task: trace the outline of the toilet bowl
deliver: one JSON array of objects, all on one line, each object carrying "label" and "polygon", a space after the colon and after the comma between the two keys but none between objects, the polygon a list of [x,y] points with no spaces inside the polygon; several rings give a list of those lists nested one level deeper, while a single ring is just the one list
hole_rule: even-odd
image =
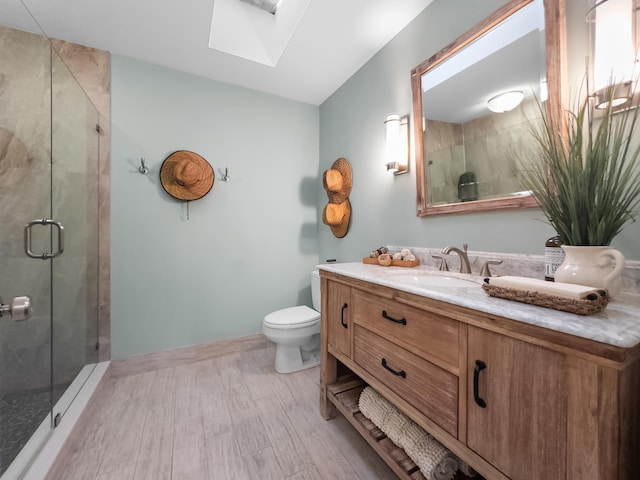
[{"label": "toilet bowl", "polygon": [[262,328],[263,334],[270,340],[276,344],[276,348],[274,368],[279,373],[290,373],[319,365],[320,355],[320,281],[318,269],[311,273],[311,286],[314,309],[307,306],[296,306],[275,311],[265,316]]}]

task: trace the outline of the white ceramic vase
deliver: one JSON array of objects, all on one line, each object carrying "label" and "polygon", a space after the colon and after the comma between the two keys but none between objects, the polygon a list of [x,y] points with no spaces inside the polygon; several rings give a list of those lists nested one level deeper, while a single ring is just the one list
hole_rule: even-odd
[{"label": "white ceramic vase", "polygon": [[622,275],[625,264],[624,256],[617,250],[607,246],[574,246],[564,245],[560,247],[565,251],[565,259],[555,272],[555,281],[607,289],[611,298],[617,295],[622,290]]}]

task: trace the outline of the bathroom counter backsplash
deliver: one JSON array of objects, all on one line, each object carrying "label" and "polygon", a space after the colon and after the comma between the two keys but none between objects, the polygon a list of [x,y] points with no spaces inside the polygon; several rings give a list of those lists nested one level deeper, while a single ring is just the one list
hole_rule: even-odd
[{"label": "bathroom counter backsplash", "polygon": [[[485,261],[490,260],[503,260],[503,264],[490,266],[491,273],[496,276],[513,275],[540,279],[544,279],[544,255],[538,255],[502,253],[475,251],[469,251],[468,255],[472,271],[475,275],[480,272]],[[414,255],[420,262],[421,266],[435,268],[439,267],[439,261],[433,258],[432,255],[441,255],[441,249],[434,248],[390,246],[386,246],[391,254],[397,252],[404,248],[409,248]],[[626,260],[623,276],[623,291],[631,293],[640,293],[640,261]],[[459,257],[453,253],[445,256],[451,272],[458,272],[460,265]]]},{"label": "bathroom counter backsplash", "polygon": [[[434,266],[430,255],[440,251],[416,248],[411,250],[421,262],[420,266],[411,268],[395,267],[384,267],[357,262],[319,265],[320,269],[365,281],[405,291],[437,300],[496,315],[530,324],[624,348],[630,348],[640,343],[640,294],[625,291],[612,300],[605,309],[594,315],[584,316],[488,296],[482,288],[482,276],[457,273],[457,269],[447,272],[438,271]],[[460,278],[477,282],[477,287],[464,287],[438,286],[422,287],[397,282],[393,277],[399,273],[425,273]],[[495,267],[495,274],[528,276],[525,270],[498,270],[505,264]],[[488,254],[490,259],[504,259],[506,263],[511,262],[511,255],[502,255]],[[470,257],[477,257],[477,252],[470,252]],[[472,263],[473,272],[480,270]],[[396,251],[395,247],[389,247],[390,251]],[[422,254],[428,257],[423,262]]]}]

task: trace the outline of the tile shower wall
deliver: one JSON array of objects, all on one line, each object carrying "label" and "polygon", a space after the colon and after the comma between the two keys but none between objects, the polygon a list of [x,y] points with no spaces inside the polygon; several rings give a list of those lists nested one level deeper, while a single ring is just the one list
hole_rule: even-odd
[{"label": "tile shower wall", "polygon": [[[0,27],[0,145],[0,201],[4,207],[0,210],[0,225],[25,225],[27,221],[49,215],[50,169],[50,49],[48,40],[44,37],[4,27]],[[5,300],[21,295],[31,295],[34,303],[33,317],[27,322],[15,322],[4,319],[0,324],[0,332],[3,347],[0,351],[0,375],[3,380],[3,393],[47,386],[50,380],[50,263],[28,258],[23,252],[23,229],[4,227],[0,239],[0,293]],[[35,244],[34,249],[48,250],[46,244]],[[38,238],[44,240],[44,234]]]},{"label": "tile shower wall", "polygon": [[52,39],[53,46],[68,68],[98,111],[100,128],[98,135],[99,140],[98,177],[98,212],[99,222],[98,261],[92,268],[98,268],[98,284],[93,286],[98,289],[98,309],[99,361],[109,360],[111,356],[110,297],[110,139],[110,115],[111,65],[109,52],[56,39]]},{"label": "tile shower wall", "polygon": [[[53,216],[61,220],[69,232],[82,232],[66,238],[67,248],[64,256],[54,260],[53,279],[49,263],[26,257],[23,250],[22,229],[3,230],[0,246],[0,292],[5,299],[28,293],[34,299],[34,314],[27,324],[8,321],[0,323],[3,347],[0,351],[0,368],[5,392],[44,387],[50,380],[50,316],[53,280],[53,302],[55,338],[54,363],[56,367],[54,382],[69,382],[83,364],[95,362],[96,320],[99,304],[101,333],[106,337],[102,343],[101,359],[109,359],[109,241],[101,242],[98,256],[98,230],[90,230],[86,227],[98,221],[98,199],[100,212],[100,234],[108,240],[109,168],[109,53],[55,40],[56,51],[52,52],[49,40],[42,36],[4,27],[0,27],[0,183],[0,200],[5,207],[0,215],[9,216],[11,221],[0,218],[2,224],[23,225],[31,219]],[[53,213],[50,206],[51,180],[51,135],[52,127],[54,166]],[[49,251],[48,237],[39,233],[34,239],[42,241],[43,245],[34,245],[34,251]],[[94,102],[101,110],[99,116],[76,81],[81,81]],[[54,122],[51,122],[51,77],[53,81]],[[98,134],[94,129],[98,122],[102,127]],[[74,281],[78,278],[93,279],[88,281]]]},{"label": "tile shower wall", "polygon": [[475,172],[478,183],[478,192],[480,199],[501,196],[506,192],[517,192],[523,189],[518,177],[519,163],[526,164],[526,158],[520,157],[518,152],[528,151],[523,142],[525,138],[531,144],[530,121],[540,115],[534,100],[528,100],[512,111],[496,114],[488,114],[460,124],[427,120],[424,136],[426,153],[429,160],[429,187],[430,201],[434,204],[444,204],[459,201],[457,187],[459,175],[467,171]]},{"label": "tile shower wall", "polygon": [[519,163],[527,160],[518,156],[523,152],[530,150],[532,140],[530,132],[531,119],[539,117],[539,112],[534,100],[528,100],[512,111],[484,116],[462,124],[466,165],[466,170],[475,172],[479,183],[479,198],[489,198],[493,196],[500,196],[507,192],[518,192],[523,188],[518,178],[520,167]]},{"label": "tile shower wall", "polygon": [[98,135],[95,128],[99,121],[97,111],[55,50],[52,55],[52,210],[51,217],[65,226],[65,254],[52,260],[53,385],[69,383],[84,365],[96,363],[97,316],[98,306],[97,296],[98,228]]}]

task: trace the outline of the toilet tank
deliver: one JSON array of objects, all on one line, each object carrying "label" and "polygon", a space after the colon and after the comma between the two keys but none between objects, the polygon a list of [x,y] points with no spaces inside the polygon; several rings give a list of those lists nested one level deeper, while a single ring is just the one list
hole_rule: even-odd
[{"label": "toilet tank", "polygon": [[311,274],[311,288],[313,308],[320,313],[321,309],[320,280],[319,270],[314,270]]}]

